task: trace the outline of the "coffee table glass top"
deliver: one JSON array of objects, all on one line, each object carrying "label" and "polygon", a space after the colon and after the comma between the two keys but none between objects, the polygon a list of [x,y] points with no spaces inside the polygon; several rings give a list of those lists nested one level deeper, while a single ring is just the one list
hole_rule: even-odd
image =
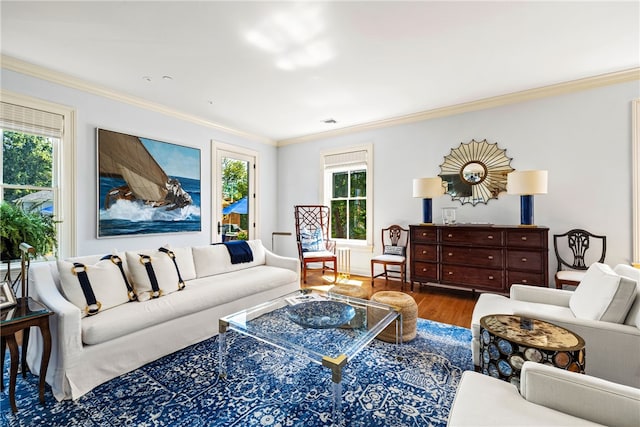
[{"label": "coffee table glass top", "polygon": [[353,357],[384,329],[398,318],[399,314],[393,307],[372,301],[307,289],[303,289],[233,314],[220,319],[220,331],[224,333],[228,329],[259,339],[277,347],[305,356],[313,361],[322,364],[325,358]]}]

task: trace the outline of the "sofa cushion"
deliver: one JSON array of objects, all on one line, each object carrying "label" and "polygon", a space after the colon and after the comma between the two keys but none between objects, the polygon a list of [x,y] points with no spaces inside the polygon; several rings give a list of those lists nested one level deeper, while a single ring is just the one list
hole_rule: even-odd
[{"label": "sofa cushion", "polygon": [[[299,280],[297,274],[290,270],[265,265],[261,265],[222,275],[197,279],[188,282],[184,290],[161,298],[148,300],[143,302],[124,305],[98,316],[88,317],[82,320],[82,341],[86,344],[92,345],[111,340],[151,326],[227,303]],[[217,318],[210,321],[216,322]]]},{"label": "sofa cushion", "polygon": [[265,250],[260,240],[251,240],[247,242],[253,254],[253,261],[246,263],[232,264],[229,252],[225,245],[215,244],[216,245],[198,246],[192,248],[194,264],[197,278],[201,278],[224,273],[241,270],[247,268],[265,264],[266,257]]},{"label": "sofa cushion", "polygon": [[[130,251],[126,252],[127,263],[135,291],[138,296],[139,301],[144,301],[180,290],[184,286],[184,282],[180,282],[178,272],[176,265],[178,263],[178,255],[174,253],[176,261],[175,265],[169,254],[158,250],[143,250],[141,251]],[[152,286],[152,282],[148,268],[152,268],[160,293],[156,294]]]},{"label": "sofa cushion", "polygon": [[636,289],[636,284],[633,280],[615,273],[608,265],[600,263],[594,263],[589,268],[580,284],[576,289],[570,300],[569,305],[572,311],[577,318],[606,321],[616,323],[622,323],[625,319],[630,308],[635,299]]},{"label": "sofa cushion", "polygon": [[85,271],[90,287],[98,304],[98,312],[109,309],[130,301],[127,285],[119,267],[109,259],[101,260],[97,256],[90,259],[82,259],[82,261],[94,261],[90,264],[82,262],[78,259],[74,260],[58,260],[57,265],[60,276],[60,282],[63,293],[67,299],[81,310],[81,316],[87,316],[89,312],[87,300],[83,291],[79,277],[77,273],[81,270]]},{"label": "sofa cushion", "polygon": [[174,252],[176,261],[182,278],[185,282],[196,278],[196,274],[195,265],[193,260],[192,247],[187,247],[173,248],[172,246],[167,244],[164,247]]}]

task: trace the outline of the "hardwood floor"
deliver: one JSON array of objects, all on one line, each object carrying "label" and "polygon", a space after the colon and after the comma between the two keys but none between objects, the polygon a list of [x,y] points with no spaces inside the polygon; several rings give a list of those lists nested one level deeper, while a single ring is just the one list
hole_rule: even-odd
[{"label": "hardwood floor", "polygon": [[[414,291],[410,291],[410,283],[405,283],[403,292],[410,295],[415,299],[418,306],[418,317],[469,328],[470,326],[472,313],[479,294],[466,291],[462,291],[425,286],[414,285]],[[372,293],[385,290],[401,291],[401,286],[399,280],[389,280],[387,285],[384,279],[376,278],[372,289],[370,277],[356,276],[352,275],[348,282],[340,282],[344,284],[350,284],[363,287]],[[326,290],[331,289],[333,276],[331,272],[323,276],[320,271],[313,271],[309,270],[307,276],[307,285],[301,283],[301,287],[311,287]]]}]

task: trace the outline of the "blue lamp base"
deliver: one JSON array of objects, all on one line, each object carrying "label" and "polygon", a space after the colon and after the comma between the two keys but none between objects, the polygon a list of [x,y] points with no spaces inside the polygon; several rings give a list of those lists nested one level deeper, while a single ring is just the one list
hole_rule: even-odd
[{"label": "blue lamp base", "polygon": [[423,223],[428,224],[428,223],[432,223],[432,199],[430,198],[423,198]]},{"label": "blue lamp base", "polygon": [[533,226],[534,222],[534,202],[533,195],[521,195],[521,225]]}]

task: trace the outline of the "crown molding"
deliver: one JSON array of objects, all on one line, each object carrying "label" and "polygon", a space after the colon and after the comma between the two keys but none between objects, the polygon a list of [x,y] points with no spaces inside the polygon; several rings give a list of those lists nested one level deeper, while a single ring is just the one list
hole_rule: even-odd
[{"label": "crown molding", "polygon": [[599,87],[632,81],[640,79],[640,67],[625,70],[541,87],[482,99],[465,103],[458,104],[386,119],[308,135],[276,141],[279,147],[292,144],[307,142],[315,140],[382,128],[449,116],[537,99],[586,90]]},{"label": "crown molding", "polygon": [[635,68],[531,89],[512,93],[405,115],[302,136],[275,141],[271,139],[224,126],[206,119],[179,111],[169,107],[108,89],[81,79],[29,63],[1,54],[0,59],[3,68],[121,102],[231,134],[268,145],[283,146],[343,135],[449,116],[532,100],[591,89],[640,79],[640,68]]},{"label": "crown molding", "polygon": [[86,92],[135,106],[199,125],[214,129],[268,145],[277,145],[276,141],[271,139],[221,125],[206,119],[179,111],[167,106],[118,92],[72,76],[1,54],[0,59],[2,68]]}]

